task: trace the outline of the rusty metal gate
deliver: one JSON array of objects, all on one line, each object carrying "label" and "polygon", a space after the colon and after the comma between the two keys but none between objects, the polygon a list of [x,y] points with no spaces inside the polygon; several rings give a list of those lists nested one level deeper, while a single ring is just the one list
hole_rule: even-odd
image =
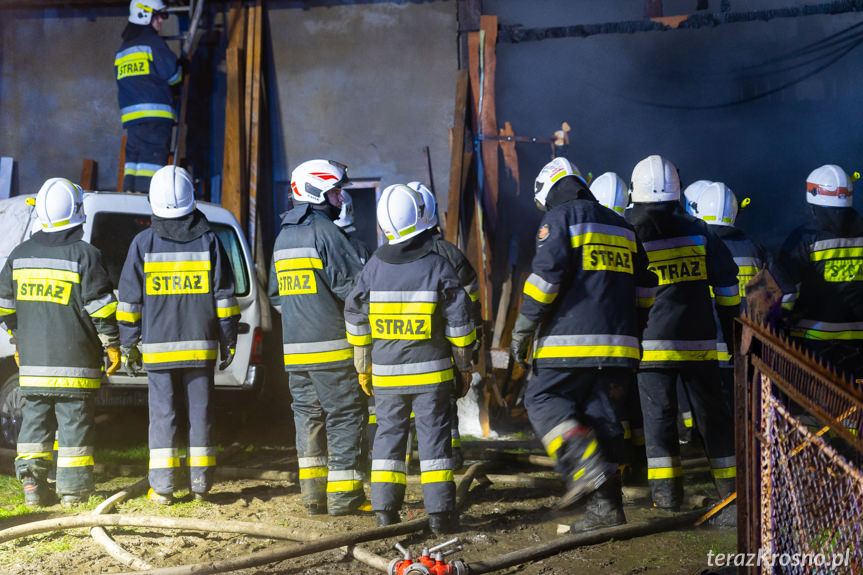
[{"label": "rusty metal gate", "polygon": [[860,382],[847,381],[783,338],[744,317],[735,326],[739,349],[735,361],[735,416],[738,463],[738,551],[749,555],[748,565],[742,567],[740,573],[860,573],[863,569],[863,472],[860,465],[863,458],[863,443],[856,430],[863,430],[863,393]]}]

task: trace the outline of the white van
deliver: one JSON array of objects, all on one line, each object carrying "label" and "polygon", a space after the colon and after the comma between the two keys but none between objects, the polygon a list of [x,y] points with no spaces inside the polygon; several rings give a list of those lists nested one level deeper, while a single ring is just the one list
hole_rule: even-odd
[{"label": "white van", "polygon": [[[258,396],[264,383],[263,338],[258,287],[249,248],[235,217],[227,210],[215,204],[198,201],[197,206],[206,216],[228,255],[234,273],[235,293],[241,313],[235,359],[227,370],[215,373],[216,402],[237,406]],[[101,250],[104,264],[116,289],[129,246],[135,235],[150,225],[151,212],[147,195],[110,192],[86,192],[83,198],[87,218],[84,224],[84,239]],[[14,359],[14,346],[0,332],[0,445],[14,447],[20,427],[21,403],[18,387],[18,374]],[[34,195],[23,195],[0,201],[0,267],[4,265],[13,248],[41,228],[34,208],[25,202]],[[102,386],[97,397],[97,406],[147,405],[147,377],[145,373],[134,377],[126,375],[122,368],[111,377],[103,376]]]}]

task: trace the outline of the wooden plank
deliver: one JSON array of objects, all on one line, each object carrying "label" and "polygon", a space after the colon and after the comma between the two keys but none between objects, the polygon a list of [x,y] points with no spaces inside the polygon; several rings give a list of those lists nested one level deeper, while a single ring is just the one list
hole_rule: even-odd
[{"label": "wooden plank", "polygon": [[464,70],[458,70],[457,75],[455,103],[451,147],[449,187],[445,236],[447,240],[454,244],[458,245],[458,234],[460,214],[465,129],[468,85],[468,73]]},{"label": "wooden plank", "polygon": [[[496,60],[495,51],[498,23],[496,15],[482,15],[480,21],[481,29],[484,33],[481,112],[479,121],[481,127],[480,134],[495,136],[499,133],[496,119],[495,86]],[[483,195],[483,205],[487,213],[489,230],[493,233],[497,223],[497,207],[499,182],[498,169],[498,142],[493,140],[482,140],[481,145],[483,172],[480,176],[484,178]]]},{"label": "wooden plank", "polygon": [[229,11],[229,40],[226,56],[227,71],[226,76],[225,137],[224,145],[222,183],[222,205],[231,212],[241,224],[246,221],[247,206],[245,190],[246,180],[244,176],[246,168],[245,136],[243,122],[243,94],[242,85],[243,51],[240,47],[245,36],[242,32],[245,20],[244,11],[240,4],[236,3]]},{"label": "wooden plank", "polygon": [[[248,49],[253,52],[254,56],[251,61],[252,74],[250,84],[250,98],[246,100],[249,120],[248,129],[248,234],[251,250],[255,253],[257,243],[260,236],[258,232],[257,201],[257,192],[259,180],[258,170],[260,162],[260,125],[262,78],[261,56],[262,52],[262,11],[261,0],[256,0],[255,5],[250,8],[250,20],[251,40],[247,45]],[[266,269],[265,262],[262,267]]]},{"label": "wooden plank", "polygon": [[515,135],[511,124],[507,121],[504,128],[500,129],[499,134],[502,138],[499,143],[504,160],[505,167],[516,183],[516,195],[520,195],[520,178],[516,145],[514,139]]},{"label": "wooden plank", "polygon": [[84,159],[82,162],[82,170],[79,184],[83,190],[87,190],[91,191],[96,189],[97,173],[97,164],[95,160],[91,159]]},{"label": "wooden plank", "polygon": [[124,133],[121,140],[121,150],[119,160],[118,175],[116,191],[123,192],[125,191],[123,183],[124,179],[125,159],[125,149],[127,137]]},{"label": "wooden plank", "polygon": [[0,157],[0,199],[9,198],[12,190],[14,170],[14,158],[6,156],[8,157]]}]

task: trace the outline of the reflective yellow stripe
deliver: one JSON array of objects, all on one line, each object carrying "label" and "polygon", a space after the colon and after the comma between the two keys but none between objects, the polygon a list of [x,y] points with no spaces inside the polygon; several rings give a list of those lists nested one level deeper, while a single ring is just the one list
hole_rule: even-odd
[{"label": "reflective yellow stripe", "polygon": [[633,252],[637,251],[636,243],[622,236],[592,232],[571,237],[571,244],[573,248],[577,248],[587,244],[598,244],[614,246],[626,248]]},{"label": "reflective yellow stripe", "polygon": [[562,445],[563,441],[563,437],[561,436],[552,440],[549,444],[547,448],[547,452],[549,456],[554,459],[557,459],[556,453]]},{"label": "reflective yellow stripe", "polygon": [[430,315],[434,313],[437,304],[433,302],[371,302],[369,305],[369,315],[404,314],[409,314]]},{"label": "reflective yellow stripe", "polygon": [[59,377],[37,376],[19,376],[19,385],[22,387],[40,387],[61,388],[84,389],[98,389],[102,380],[95,378]]},{"label": "reflective yellow stripe", "polygon": [[586,449],[581,458],[582,462],[583,461],[587,460],[595,451],[597,447],[597,441],[593,439]]},{"label": "reflective yellow stripe", "polygon": [[349,492],[358,491],[363,489],[363,485],[361,481],[355,480],[345,480],[341,481],[331,481],[327,483],[326,493]]},{"label": "reflective yellow stripe", "polygon": [[727,361],[731,360],[732,356],[731,353],[724,351],[717,351],[717,359],[721,361]]},{"label": "reflective yellow stripe", "polygon": [[680,477],[682,474],[682,468],[678,467],[669,467],[667,468],[649,468],[647,473],[648,477],[648,480],[655,479],[668,479]]},{"label": "reflective yellow stripe", "polygon": [[299,258],[291,258],[275,261],[275,268],[277,272],[293,270],[308,269],[323,269],[323,264],[321,258],[303,257]]},{"label": "reflective yellow stripe", "polygon": [[648,252],[649,261],[652,263],[664,260],[675,259],[687,257],[700,256],[706,255],[706,250],[704,245],[695,245],[693,246],[686,246],[675,248],[670,248],[651,251]]},{"label": "reflective yellow stripe", "polygon": [[391,376],[385,376],[373,375],[372,377],[374,386],[379,387],[414,386],[431,384],[444,382],[453,379],[453,368],[441,371],[429,373]]},{"label": "reflective yellow stripe", "polygon": [[782,309],[789,311],[793,311],[796,302],[783,302],[781,305]]},{"label": "reflective yellow stripe", "polygon": [[647,297],[637,297],[636,300],[637,306],[643,308],[648,308],[653,306],[655,302],[655,297],[645,298]]},{"label": "reflective yellow stripe", "polygon": [[175,119],[174,113],[170,111],[152,110],[144,110],[127,113],[121,116],[121,122],[125,123],[134,120],[144,118],[158,118]]},{"label": "reflective yellow stripe", "polygon": [[549,358],[574,357],[625,357],[639,359],[639,349],[627,346],[546,346],[538,348],[534,354],[534,358],[538,359]]},{"label": "reflective yellow stripe", "polygon": [[848,247],[844,248],[839,248],[815,251],[810,254],[810,261],[820,261],[828,259],[845,258],[863,258],[863,247]]},{"label": "reflective yellow stripe", "polygon": [[89,315],[90,317],[97,318],[105,318],[110,316],[116,313],[118,302],[113,302],[106,305],[99,309],[95,312]]},{"label": "reflective yellow stripe", "polygon": [[469,334],[465,336],[459,337],[454,337],[446,336],[446,339],[454,345],[458,347],[466,347],[470,345],[476,341],[476,329]]},{"label": "reflective yellow stripe", "polygon": [[390,471],[371,471],[371,483],[390,483],[406,485],[406,474],[402,472]]},{"label": "reflective yellow stripe", "polygon": [[461,441],[459,437],[455,437],[451,439],[451,446],[457,448],[461,446]]},{"label": "reflective yellow stripe", "polygon": [[80,283],[80,274],[76,272],[65,270],[22,268],[13,271],[13,279],[16,281],[27,281],[43,279],[50,279],[75,283]]},{"label": "reflective yellow stripe", "polygon": [[194,260],[196,261],[178,261],[156,262],[145,262],[143,269],[144,273],[163,273],[183,271],[210,271],[211,265],[209,261]]},{"label": "reflective yellow stripe", "polygon": [[542,291],[537,287],[532,284],[525,282],[523,293],[529,296],[538,302],[546,304],[551,303],[555,300],[558,294],[557,292],[549,294]]},{"label": "reflective yellow stripe", "polygon": [[470,300],[474,302],[478,300],[480,296],[479,291],[473,291],[468,293]]},{"label": "reflective yellow stripe", "polygon": [[4,308],[0,307],[0,316],[10,315],[16,313],[16,309],[14,308]]},{"label": "reflective yellow stripe", "polygon": [[723,306],[730,306],[739,305],[741,300],[739,294],[732,296],[721,296],[717,295],[715,298],[716,304]]},{"label": "reflective yellow stripe", "polygon": [[39,459],[44,459],[49,461],[53,461],[53,452],[35,452],[33,453],[22,453],[17,455],[16,459],[28,460]]},{"label": "reflective yellow stripe", "polygon": [[335,362],[353,358],[353,349],[350,348],[346,349],[324,352],[320,352],[296,354],[284,354],[284,365],[294,365],[313,364]]},{"label": "reflective yellow stripe", "polygon": [[736,465],[731,467],[725,468],[712,469],[711,472],[714,478],[736,478]]},{"label": "reflective yellow stripe", "polygon": [[59,456],[57,459],[57,467],[69,468],[74,467],[83,467],[94,466],[94,458],[91,456],[67,457]]},{"label": "reflective yellow stripe", "polygon": [[347,333],[346,338],[349,343],[356,346],[363,346],[370,345],[372,341],[372,337],[371,334],[363,335],[360,336]]},{"label": "reflective yellow stripe", "polygon": [[122,321],[128,323],[137,323],[141,318],[141,312],[134,312],[116,311],[116,317],[117,321]]},{"label": "reflective yellow stripe", "polygon": [[451,470],[437,470],[433,471],[426,471],[421,473],[421,483],[423,484],[439,482],[449,482],[454,481],[454,472]]},{"label": "reflective yellow stripe", "polygon": [[217,359],[218,350],[202,349],[204,350],[187,350],[147,353],[142,353],[143,363],[162,363],[186,361],[211,360]]},{"label": "reflective yellow stripe", "polygon": [[586,470],[585,468],[579,468],[573,475],[573,480],[577,481],[578,480],[583,476]]},{"label": "reflective yellow stripe", "polygon": [[693,418],[688,418],[684,419],[684,426],[688,428],[692,428],[694,424],[693,422]]},{"label": "reflective yellow stripe", "polygon": [[863,339],[863,331],[859,330],[838,331],[834,332],[809,329],[804,330],[800,329],[793,329],[790,334],[795,337],[804,337],[808,339],[821,340],[854,340]]},{"label": "reflective yellow stripe", "polygon": [[[141,60],[145,60],[152,61],[153,57],[151,53],[144,51],[137,51],[125,55],[119,58],[115,58],[114,66],[119,66],[125,63],[135,61]],[[146,11],[152,11],[148,9],[144,8]]]},{"label": "reflective yellow stripe", "polygon": [[368,422],[370,424],[376,424],[376,415],[369,415]]},{"label": "reflective yellow stripe", "polygon": [[238,315],[240,315],[239,305],[229,307],[225,308],[220,308],[218,306],[216,310],[218,318],[226,318]]},{"label": "reflective yellow stripe", "polygon": [[312,468],[299,468],[299,480],[307,479],[326,478],[328,474],[328,469],[325,467],[316,467]]},{"label": "reflective yellow stripe", "polygon": [[153,469],[180,468],[180,457],[166,457],[164,458],[150,458],[149,463],[149,468]]},{"label": "reflective yellow stripe", "polygon": [[688,350],[644,350],[642,357],[642,361],[708,361],[717,359],[717,353],[715,349],[713,350],[702,350],[698,351]]},{"label": "reflective yellow stripe", "polygon": [[189,456],[188,459],[188,465],[191,467],[211,467],[216,465],[216,456]]}]

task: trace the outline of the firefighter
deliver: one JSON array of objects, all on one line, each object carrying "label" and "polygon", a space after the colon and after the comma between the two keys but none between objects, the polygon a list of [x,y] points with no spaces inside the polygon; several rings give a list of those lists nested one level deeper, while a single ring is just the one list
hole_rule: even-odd
[{"label": "firefighter", "polygon": [[356,251],[363,266],[367,262],[371,254],[369,247],[360,239],[356,236],[355,217],[355,213],[352,198],[346,190],[341,190],[342,202],[338,218],[334,222],[345,234]]},{"label": "firefighter", "polygon": [[[638,162],[632,173],[631,196],[634,204],[628,216],[650,259],[650,268],[659,280],[655,303],[650,312],[642,343],[643,352],[637,377],[644,421],[649,481],[655,508],[677,510],[682,502],[683,491],[676,421],[677,412],[676,381],[680,376],[691,403],[696,426],[702,433],[717,489],[723,498],[735,491],[736,465],[734,455],[733,419],[722,396],[717,363],[716,338],[713,315],[714,303],[726,341],[731,341],[731,325],[740,308],[737,269],[731,254],[705,223],[686,214],[680,204],[680,185],[677,171],[672,163],[657,154]],[[716,296],[711,302],[711,285]]]},{"label": "firefighter", "polygon": [[[738,268],[737,278],[740,295],[740,306],[741,312],[746,310],[745,286],[760,270],[768,267],[768,254],[764,248],[747,237],[740,229],[735,226],[739,205],[734,192],[721,182],[711,182],[701,190],[687,195],[686,208],[688,213],[706,222],[715,235],[724,243],[731,253]],[[720,328],[717,315],[717,355],[725,398],[729,405],[729,409],[733,411],[734,377],[731,349]]]},{"label": "firefighter", "polygon": [[187,458],[190,476],[190,490],[197,501],[206,501],[214,479],[216,454],[211,435],[215,363],[220,357],[219,370],[226,370],[234,358],[240,311],[234,293],[234,281],[229,259],[203,213],[197,210],[191,177],[183,168],[169,165],[159,169],[152,178],[149,195],[152,214],[150,227],[136,235],[129,248],[119,283],[118,318],[125,368],[132,375],[138,374],[142,362],[148,377],[149,429],[149,498],[162,506],[173,504],[174,474],[180,464],[175,401],[186,403],[189,425]]},{"label": "firefighter", "polygon": [[82,189],[77,185],[60,177],[45,181],[36,197],[34,205],[42,228],[12,251],[0,273],[0,317],[18,347],[14,357],[19,365],[19,382],[22,399],[22,426],[17,441],[16,475],[22,481],[26,506],[46,505],[49,501],[47,479],[52,466],[55,431],[59,443],[56,474],[56,490],[64,507],[87,501],[94,488],[94,424],[95,396],[100,386],[103,366],[102,349],[106,349],[110,364],[105,373],[112,375],[120,365],[119,341],[115,315],[117,304],[110,279],[102,263],[100,251],[82,240],[85,217]]},{"label": "firefighter", "polygon": [[[643,421],[637,383],[633,372],[627,391],[620,422],[623,429],[623,436],[627,453],[625,466],[622,471],[622,483],[641,485],[646,483],[646,463],[644,441]],[[630,204],[628,184],[614,172],[607,172],[590,181],[590,191],[600,204],[612,210],[622,217]]]},{"label": "firefighter", "polygon": [[792,232],[780,248],[776,278],[783,292],[782,307],[788,315],[792,336],[842,371],[859,379],[863,376],[863,219],[852,206],[853,184],[847,173],[838,165],[824,165],[811,172],[806,180],[806,199],[811,211],[811,218]]},{"label": "firefighter", "polygon": [[[462,382],[470,382],[470,360],[475,334],[467,297],[454,270],[447,260],[434,252],[428,209],[421,195],[408,186],[396,184],[385,189],[378,202],[377,220],[389,242],[373,254],[346,301],[345,316],[349,341],[355,346],[355,365],[361,387],[367,395],[375,394],[378,427],[374,442],[371,479],[371,499],[378,526],[398,523],[406,485],[405,448],[412,410],[415,414],[424,504],[429,516],[429,529],[436,534],[455,530],[455,488],[451,455],[450,399],[455,378],[454,367],[460,371]],[[465,385],[458,394],[466,393]]]},{"label": "firefighter", "polygon": [[128,192],[148,192],[150,180],[155,171],[168,163],[170,153],[172,129],[176,118],[173,100],[172,86],[179,85],[182,79],[182,70],[175,55],[159,35],[163,22],[169,17],[164,0],[130,0],[128,23],[122,33],[122,44],[116,53],[114,63],[122,125],[128,134],[126,138],[123,189]]},{"label": "firefighter", "polygon": [[583,531],[625,523],[617,464],[622,461],[623,430],[619,422],[623,400],[639,358],[639,341],[644,317],[654,298],[656,279],[647,269],[647,258],[631,226],[617,214],[599,204],[575,166],[560,156],[543,167],[535,181],[535,203],[545,213],[538,231],[532,270],[525,283],[521,308],[512,334],[511,352],[515,361],[523,362],[535,331],[534,372],[526,387],[525,404],[531,424],[565,481],[566,492],[557,505],[565,510],[583,498],[588,497],[583,518],[572,525],[573,531]]},{"label": "firefighter", "polygon": [[[431,232],[433,236],[433,251],[447,260],[455,270],[460,282],[470,301],[472,319],[476,330],[476,339],[473,350],[478,351],[482,348],[482,327],[481,304],[479,297],[479,286],[475,270],[465,255],[455,245],[443,238],[438,226],[438,222],[435,197],[429,188],[420,182],[415,181],[407,184],[408,186],[421,194],[429,216]],[[464,461],[461,445],[458,414],[458,394],[454,393],[451,399],[451,412],[452,422],[451,426],[452,440],[453,466],[454,470],[463,469]],[[454,389],[458,392],[462,387],[457,384]],[[469,385],[470,381],[463,384]]]},{"label": "firefighter", "polygon": [[346,236],[333,222],[338,218],[342,202],[341,187],[349,182],[346,165],[333,161],[318,159],[304,162],[295,168],[291,177],[293,208],[282,215],[281,229],[275,243],[269,281],[269,299],[281,314],[284,363],[292,396],[300,481],[303,501],[310,515],[329,513],[334,516],[355,513],[365,501],[360,459],[364,411],[352,366],[353,348],[346,338],[343,310],[345,300],[363,266],[357,253]]}]

